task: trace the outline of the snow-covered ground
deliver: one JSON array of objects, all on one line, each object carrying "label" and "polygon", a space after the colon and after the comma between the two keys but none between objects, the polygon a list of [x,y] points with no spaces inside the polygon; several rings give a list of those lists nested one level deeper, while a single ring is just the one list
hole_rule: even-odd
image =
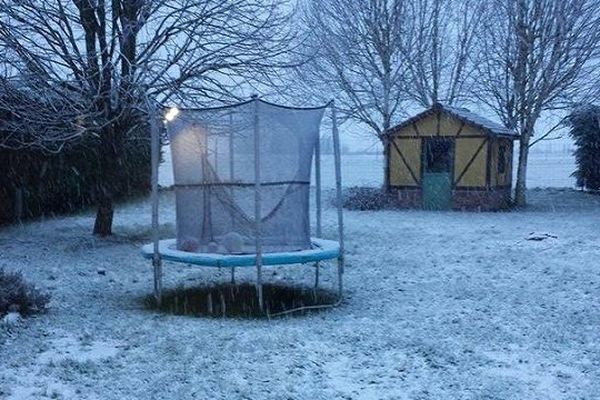
[{"label": "snow-covered ground", "polygon": [[[119,206],[115,221],[117,236],[106,240],[91,237],[92,214],[46,220],[0,230],[0,267],[22,271],[27,278],[53,293],[49,313],[31,318],[9,332],[0,328],[0,398],[10,399],[372,399],[600,399],[600,243],[599,239],[600,197],[568,190],[534,190],[529,193],[532,205],[527,211],[498,213],[427,212],[419,211],[345,212],[347,242],[346,297],[341,307],[312,315],[271,320],[227,320],[164,315],[146,310],[141,300],[152,291],[151,265],[139,255],[139,246],[148,240],[149,210],[147,201]],[[166,286],[192,285],[229,279],[230,273],[166,263]],[[306,265],[270,270],[269,281],[312,282],[312,269]],[[163,236],[172,235],[174,214],[172,193],[162,194]],[[335,211],[325,210],[325,236],[335,238]],[[323,286],[334,286],[334,268],[325,271]],[[525,240],[531,233],[556,235],[540,241]],[[237,277],[251,281],[251,271]]]}]

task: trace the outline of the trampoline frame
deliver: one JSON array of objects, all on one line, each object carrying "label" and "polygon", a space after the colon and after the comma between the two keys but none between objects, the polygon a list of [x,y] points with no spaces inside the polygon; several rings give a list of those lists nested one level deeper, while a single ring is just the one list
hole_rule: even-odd
[{"label": "trampoline frame", "polygon": [[[207,267],[215,267],[219,268],[226,267],[232,268],[239,267],[252,267],[256,265],[256,253],[251,253],[233,254],[188,252],[176,249],[176,239],[159,240],[159,253],[162,260],[165,260],[190,264]],[[335,241],[315,238],[311,238],[312,249],[283,252],[275,252],[263,253],[262,258],[263,266],[278,265],[315,263],[326,260],[337,258],[340,254],[339,243]],[[153,259],[153,244],[149,244],[142,247],[142,255],[146,258]]]},{"label": "trampoline frame", "polygon": [[[254,102],[254,124],[255,180],[254,184],[255,194],[255,253],[235,255],[211,253],[200,253],[186,252],[172,248],[176,239],[159,240],[159,205],[158,170],[160,159],[162,113],[155,103],[149,102],[151,137],[151,190],[152,212],[152,243],[141,248],[143,256],[152,259],[154,282],[154,295],[156,302],[160,305],[162,301],[162,260],[185,263],[208,267],[231,267],[231,278],[234,283],[236,267],[256,267],[256,283],[259,308],[264,311],[264,303],[262,285],[262,266],[273,265],[315,263],[315,288],[319,286],[320,262],[329,259],[337,259],[338,293],[339,302],[342,298],[344,265],[344,244],[341,175],[341,159],[340,144],[336,110],[334,100],[321,107],[297,108],[273,104],[252,96],[251,100],[228,106],[213,108],[212,109],[232,108],[250,102]],[[320,134],[315,146],[315,172],[316,188],[315,192],[316,214],[316,237],[311,238],[312,249],[290,252],[263,253],[260,237],[261,203],[260,160],[259,156],[260,142],[259,115],[258,108],[260,102],[274,106],[289,109],[331,109],[332,130],[335,170],[335,180],[338,233],[338,242],[322,239],[322,202]]]}]

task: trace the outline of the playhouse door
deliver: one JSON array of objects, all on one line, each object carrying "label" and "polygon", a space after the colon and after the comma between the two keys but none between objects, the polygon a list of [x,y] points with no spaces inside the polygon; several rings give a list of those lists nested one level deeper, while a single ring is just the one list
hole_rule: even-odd
[{"label": "playhouse door", "polygon": [[425,140],[423,148],[423,173],[422,182],[423,208],[430,210],[445,210],[450,208],[451,204],[453,153],[453,143],[452,139],[438,138],[429,138]]}]

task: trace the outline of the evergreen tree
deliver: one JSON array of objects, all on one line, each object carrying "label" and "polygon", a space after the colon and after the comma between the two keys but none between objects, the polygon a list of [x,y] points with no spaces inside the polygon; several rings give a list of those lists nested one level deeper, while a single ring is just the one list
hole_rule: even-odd
[{"label": "evergreen tree", "polygon": [[576,159],[577,169],[572,175],[577,179],[577,186],[587,189],[594,190],[600,190],[600,106],[589,104],[576,109],[568,116],[568,123],[570,126],[570,136],[574,139],[576,148],[574,154]]}]

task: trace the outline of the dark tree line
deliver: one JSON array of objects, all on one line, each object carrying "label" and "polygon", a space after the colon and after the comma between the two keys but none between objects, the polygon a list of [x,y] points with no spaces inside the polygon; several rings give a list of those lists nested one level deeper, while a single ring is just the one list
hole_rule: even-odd
[{"label": "dark tree line", "polygon": [[[38,98],[43,98],[44,112],[28,112],[11,108],[17,103],[5,102],[4,107],[17,116],[9,134],[0,138],[0,146],[55,151],[79,136],[96,138],[99,142],[97,154],[98,176],[94,190],[97,212],[93,233],[100,235],[111,235],[115,200],[114,187],[126,162],[126,141],[129,133],[147,123],[148,100],[205,103],[236,98],[236,87],[261,80],[282,63],[283,55],[294,48],[294,34],[288,27],[288,15],[283,10],[283,0],[41,0],[0,0],[0,47],[3,51],[5,67],[8,76],[16,76]],[[39,125],[56,127],[56,129],[31,130]]]}]

